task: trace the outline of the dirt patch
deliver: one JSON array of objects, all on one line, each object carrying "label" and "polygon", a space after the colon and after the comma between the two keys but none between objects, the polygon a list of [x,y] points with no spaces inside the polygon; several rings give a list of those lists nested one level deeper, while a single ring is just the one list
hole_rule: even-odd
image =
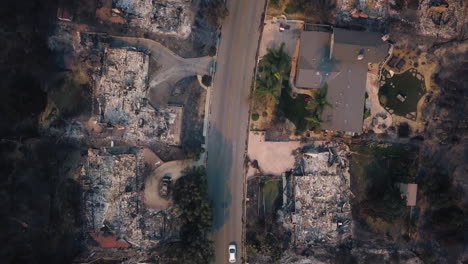
[{"label": "dirt patch", "polygon": [[277,99],[270,95],[260,97],[256,96],[253,97],[254,102],[252,104],[252,113],[257,113],[259,117],[257,120],[251,120],[250,125],[251,123],[250,130],[265,130],[270,128],[276,110],[277,104]]}]

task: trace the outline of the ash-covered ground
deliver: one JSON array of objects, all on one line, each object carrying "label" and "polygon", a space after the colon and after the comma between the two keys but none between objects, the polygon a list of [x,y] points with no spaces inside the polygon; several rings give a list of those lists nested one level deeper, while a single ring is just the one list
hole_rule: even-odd
[{"label": "ash-covered ground", "polygon": [[[162,32],[148,32],[125,25],[100,22],[95,12],[106,1],[50,0],[17,1],[7,0],[0,9],[0,75],[2,79],[0,86],[0,167],[1,171],[0,198],[0,236],[5,244],[0,250],[0,257],[4,263],[71,263],[87,249],[85,242],[90,240],[84,231],[86,226],[83,198],[85,190],[79,180],[80,173],[86,160],[90,147],[101,148],[99,142],[70,135],[70,128],[76,128],[78,123],[87,121],[92,115],[97,102],[93,101],[93,87],[89,82],[92,74],[91,69],[102,63],[99,54],[88,53],[85,57],[74,56],[74,40],[79,37],[76,31],[105,32],[116,35],[136,36],[150,38],[158,41],[181,56],[190,57],[213,55],[217,27],[206,22],[205,9],[208,1],[182,1],[190,7],[182,11],[190,13],[192,19],[190,33],[182,38]],[[184,113],[188,118],[183,124],[182,146],[169,146],[156,142],[154,147],[166,160],[183,159],[194,149],[200,150],[203,115],[197,107],[204,104],[205,91],[192,77],[176,85],[187,93],[175,99],[175,104],[188,104]],[[58,21],[57,12],[59,7],[70,12],[72,21]],[[163,7],[159,15],[166,14]]]},{"label": "ash-covered ground", "polygon": [[41,113],[46,108],[48,86],[60,69],[47,45],[47,37],[55,26],[57,1],[12,1],[2,2],[0,25],[1,50],[0,73],[2,77],[0,103],[0,153],[1,181],[0,194],[1,198],[0,235],[5,244],[0,251],[0,257],[4,263],[68,263],[80,250],[81,209],[79,199],[82,190],[77,183],[70,179],[70,175],[81,156],[79,143],[45,135],[40,133],[38,121]]}]

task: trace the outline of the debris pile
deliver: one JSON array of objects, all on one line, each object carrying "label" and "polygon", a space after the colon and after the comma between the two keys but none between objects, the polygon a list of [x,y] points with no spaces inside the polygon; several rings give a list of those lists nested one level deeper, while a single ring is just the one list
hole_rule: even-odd
[{"label": "debris pile", "polygon": [[296,176],[295,195],[295,205],[296,213],[293,217],[296,224],[296,240],[300,243],[322,243],[326,242],[331,243],[338,241],[343,235],[349,231],[349,227],[351,220],[351,209],[348,194],[349,182],[347,184],[341,176],[325,176],[309,175],[307,176]]},{"label": "debris pile", "polygon": [[338,0],[337,5],[338,12],[341,18],[345,20],[349,20],[352,18],[365,18],[382,19],[388,15],[388,0]]},{"label": "debris pile", "polygon": [[[336,148],[316,148],[304,153],[302,153],[298,163],[302,174],[298,173],[292,178],[293,186],[293,209],[291,213],[290,221],[294,227],[294,234],[297,245],[326,244],[335,244],[344,239],[350,235],[352,215],[351,217],[350,193],[350,177],[348,171],[348,162],[346,157],[347,151]],[[285,227],[291,225],[286,222]],[[287,222],[288,217],[284,218]]]},{"label": "debris pile", "polygon": [[81,171],[80,178],[84,189],[85,221],[86,231],[90,233],[91,237],[104,247],[128,247],[128,244],[138,247],[149,247],[153,241],[167,237],[170,232],[166,230],[165,224],[167,216],[166,212],[144,208],[140,193],[142,182],[138,180],[139,162],[139,154],[122,154],[114,155],[104,150],[89,149],[87,159]]},{"label": "debris pile", "polygon": [[419,26],[422,34],[435,37],[450,38],[458,37],[462,29],[464,21],[464,9],[462,5],[463,1],[449,0],[422,0],[419,7],[420,17],[419,22]]},{"label": "debris pile", "polygon": [[114,0],[113,5],[117,11],[126,13],[129,19],[130,24],[148,31],[155,33],[162,33],[175,35],[185,39],[190,35],[191,31],[192,16],[190,12],[190,0],[119,0]]},{"label": "debris pile", "polygon": [[353,22],[358,24],[367,25],[374,23],[382,23],[382,26],[390,18],[402,21],[407,27],[414,28],[420,35],[449,39],[459,37],[463,32],[463,26],[466,22],[464,16],[466,12],[462,1],[458,0],[357,0],[337,0],[337,21],[345,24]]},{"label": "debris pile", "polygon": [[150,105],[146,96],[148,85],[148,76],[149,56],[142,52],[120,48],[118,49],[106,48],[102,70],[98,79],[95,92],[98,104],[100,117],[100,122],[105,126],[112,126],[118,132],[113,134],[121,136],[125,142],[135,145],[148,144],[150,140],[158,139],[166,143],[176,145],[180,144],[180,139],[182,116],[182,107],[176,106],[168,106],[157,110]]}]

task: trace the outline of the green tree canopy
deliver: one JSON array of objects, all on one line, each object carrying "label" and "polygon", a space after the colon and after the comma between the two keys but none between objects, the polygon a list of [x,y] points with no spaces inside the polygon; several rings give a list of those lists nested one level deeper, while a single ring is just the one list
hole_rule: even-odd
[{"label": "green tree canopy", "polygon": [[306,108],[307,110],[311,111],[311,116],[309,117],[305,117],[305,118],[313,128],[321,127],[320,126],[322,122],[321,116],[326,106],[327,107],[332,107],[332,105],[326,99],[328,91],[328,85],[325,83],[323,87],[319,90],[315,94],[312,100],[308,101]]},{"label": "green tree canopy", "polygon": [[273,95],[275,97],[279,97],[281,90],[283,81],[288,80],[291,66],[291,59],[289,55],[284,51],[284,43],[282,43],[279,49],[268,49],[266,54],[261,60],[259,65],[260,69],[256,82],[256,96],[263,96],[269,94]]},{"label": "green tree canopy", "polygon": [[179,214],[178,219],[181,223],[180,234],[180,242],[172,244],[166,251],[165,258],[170,259],[174,259],[179,264],[191,263],[200,264],[205,264],[210,262],[214,255],[213,242],[207,238],[212,229],[213,213],[212,204],[208,197],[206,171],[204,167],[193,167],[182,172],[184,176],[177,180],[174,185],[173,196],[174,205]]}]

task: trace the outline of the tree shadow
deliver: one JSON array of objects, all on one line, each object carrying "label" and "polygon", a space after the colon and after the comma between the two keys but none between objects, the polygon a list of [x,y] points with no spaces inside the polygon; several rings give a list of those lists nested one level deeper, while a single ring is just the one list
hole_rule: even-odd
[{"label": "tree shadow", "polygon": [[214,231],[219,230],[224,224],[229,215],[229,208],[232,203],[232,195],[229,191],[228,181],[230,176],[230,171],[232,167],[233,154],[233,147],[232,142],[224,137],[218,129],[214,128],[210,131],[210,143],[208,146],[208,160],[207,165],[208,187],[208,194],[213,203],[214,212],[213,217],[213,227]]}]

